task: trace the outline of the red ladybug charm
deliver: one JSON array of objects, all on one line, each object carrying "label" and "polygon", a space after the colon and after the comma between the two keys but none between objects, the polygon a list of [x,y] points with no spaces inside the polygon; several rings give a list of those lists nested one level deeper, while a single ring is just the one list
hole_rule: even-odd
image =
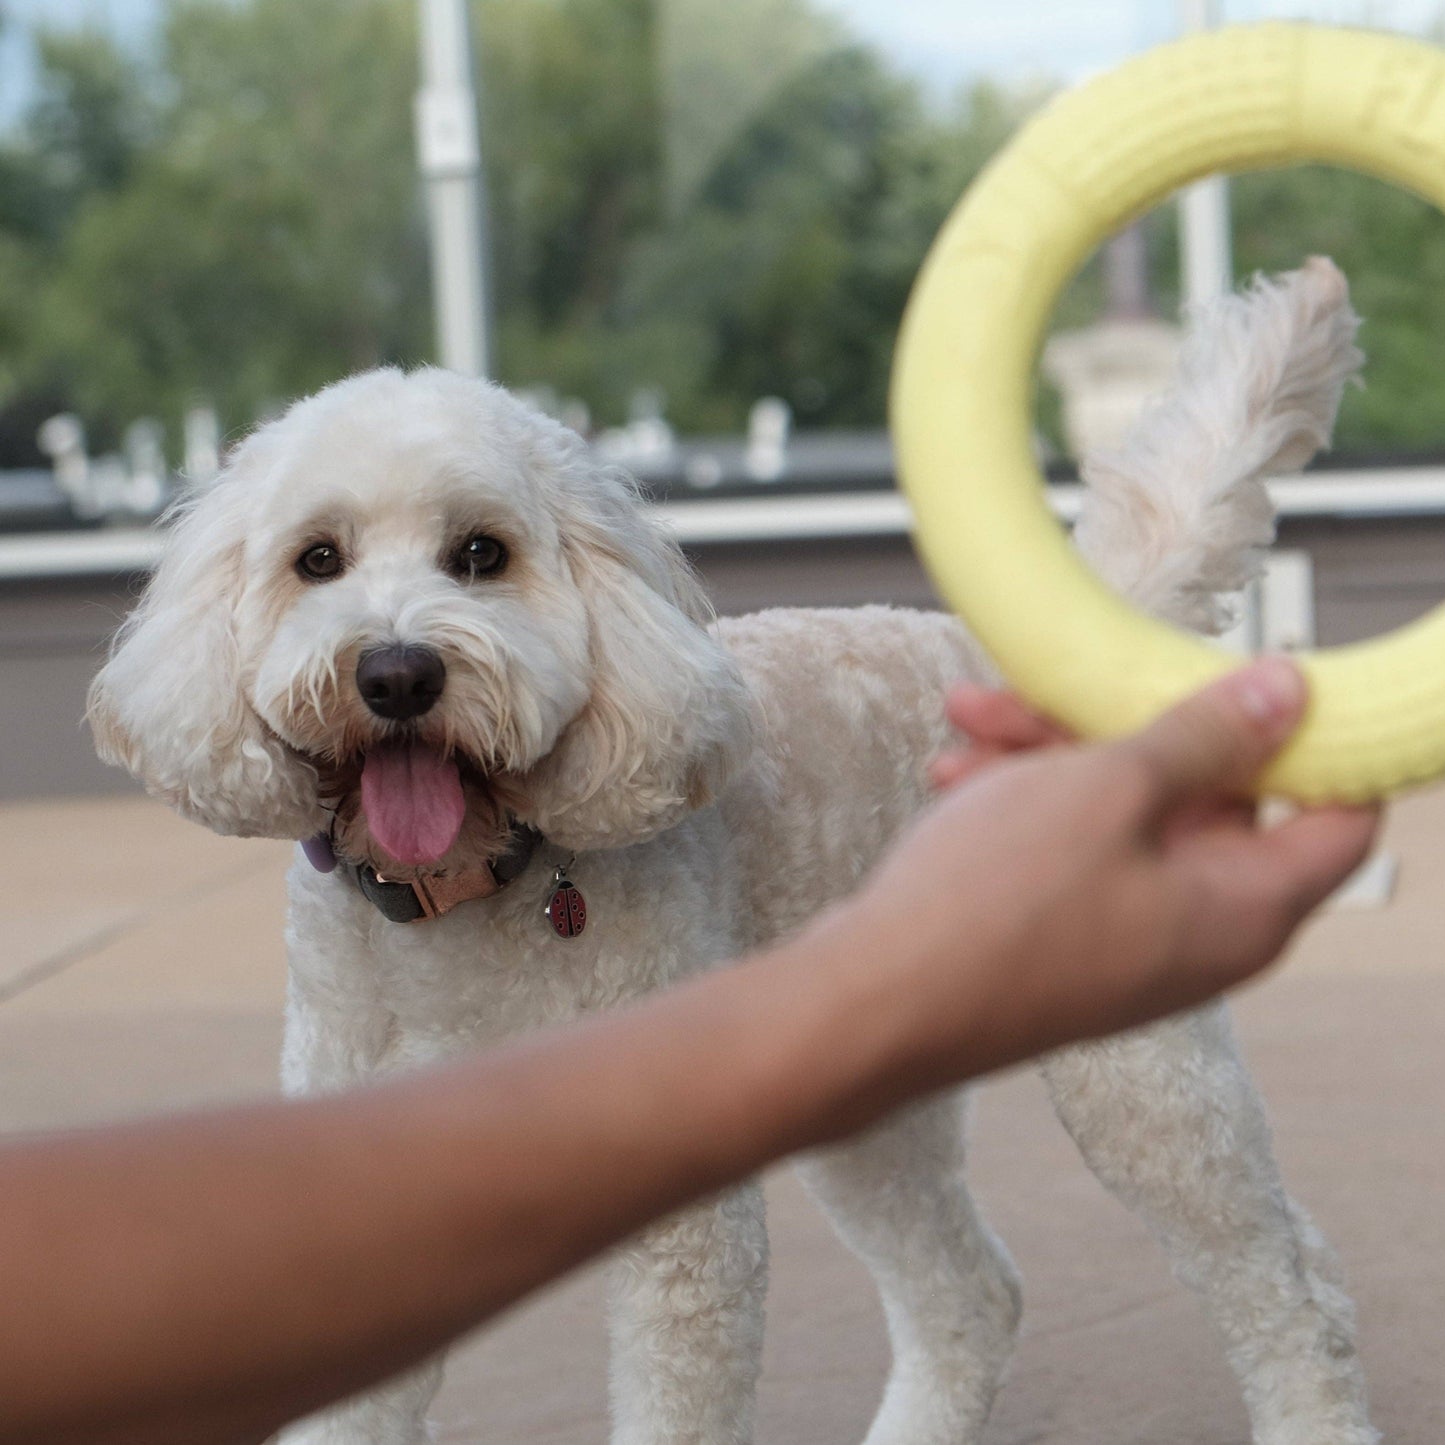
[{"label": "red ladybug charm", "polygon": [[582,894],[559,869],[554,882],[554,890],[544,912],[554,931],[562,938],[572,938],[581,934],[585,928],[587,920],[586,902]]}]

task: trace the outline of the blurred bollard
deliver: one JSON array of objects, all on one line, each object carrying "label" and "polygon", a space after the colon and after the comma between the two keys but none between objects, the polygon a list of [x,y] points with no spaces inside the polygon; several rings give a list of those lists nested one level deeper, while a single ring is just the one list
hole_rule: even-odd
[{"label": "blurred bollard", "polygon": [[185,414],[183,424],[183,443],[184,449],[182,471],[186,483],[193,489],[204,490],[214,483],[220,471],[220,429],[218,415],[212,406],[201,405],[189,409]]},{"label": "blurred bollard", "polygon": [[664,415],[665,395],[657,388],[641,388],[633,393],[629,406],[629,419],[625,427],[606,429],[597,440],[597,449],[605,459],[630,467],[653,468],[663,465],[674,456],[676,449],[676,434]]},{"label": "blurred bollard", "polygon": [[37,444],[50,457],[55,484],[66,498],[79,521],[130,521],[154,517],[161,509],[170,491],[170,476],[164,460],[164,430],[155,419],[139,419],[125,432],[125,456],[112,454],[96,458],[88,456],[84,425],[74,414],[62,413],[47,419],[37,431]]},{"label": "blurred bollard", "polygon": [[91,498],[89,477],[90,465],[87,453],[84,425],[75,414],[61,413],[47,419],[37,430],[37,446],[51,459],[52,471],[56,485],[66,497],[77,514],[82,517],[93,515],[88,509]]},{"label": "blurred bollard", "polygon": [[131,424],[125,432],[123,445],[127,473],[124,489],[115,510],[124,510],[140,516],[153,516],[162,509],[170,489],[169,472],[164,455],[164,427],[154,418],[143,418]]},{"label": "blurred bollard", "polygon": [[761,482],[774,482],[785,474],[787,462],[787,450],[792,418],[791,410],[786,401],[775,397],[764,397],[755,402],[749,414],[745,467],[749,478]]}]

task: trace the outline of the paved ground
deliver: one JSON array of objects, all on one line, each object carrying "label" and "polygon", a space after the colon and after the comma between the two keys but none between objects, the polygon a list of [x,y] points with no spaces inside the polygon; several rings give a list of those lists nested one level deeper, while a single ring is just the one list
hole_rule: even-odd
[{"label": "paved ground", "polygon": [[[280,926],[285,845],[219,840],[140,799],[108,798],[0,807],[0,1128],[49,1128],[272,1089],[283,982]],[[1240,1033],[1272,1108],[1288,1179],[1340,1247],[1353,1281],[1378,1419],[1393,1445],[1431,1445],[1445,1438],[1445,1382],[1437,1364],[1445,1311],[1445,791],[1401,806],[1388,839],[1403,866],[1396,902],[1383,911],[1334,912],[1299,944],[1289,967],[1239,1000]],[[989,1435],[990,1445],[1242,1445],[1244,1418],[1208,1327],[1192,1300],[1170,1282],[1144,1232],[1103,1194],[1074,1156],[1030,1075],[993,1083],[980,1097],[975,1134],[976,1188],[1027,1276],[1027,1333]],[[782,1445],[842,1445],[862,1437],[884,1375],[885,1349],[880,1316],[863,1273],[834,1241],[784,1170],[770,1184],[776,1262],[759,1436]],[[579,1445],[604,1440],[604,1360],[596,1273],[583,1273],[468,1345],[441,1400],[445,1440]]]}]

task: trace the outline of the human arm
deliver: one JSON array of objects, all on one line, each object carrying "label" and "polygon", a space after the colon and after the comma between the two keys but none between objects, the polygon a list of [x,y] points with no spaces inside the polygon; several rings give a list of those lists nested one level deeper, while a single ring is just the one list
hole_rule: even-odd
[{"label": "human arm", "polygon": [[405,1365],[643,1223],[798,1148],[843,1136],[917,1093],[1006,1065],[1046,1047],[1127,1026],[1198,1001],[1265,964],[1312,905],[1359,860],[1373,828],[1367,812],[1313,813],[1265,835],[1229,799],[1283,739],[1304,703],[1296,675],[1274,704],[1258,708],[1238,678],[1119,745],[1058,750],[988,769],[933,807],[863,888],[789,942],[629,1011],[362,1092],[16,1144],[0,1154],[0,1440],[195,1442],[245,1439]]}]

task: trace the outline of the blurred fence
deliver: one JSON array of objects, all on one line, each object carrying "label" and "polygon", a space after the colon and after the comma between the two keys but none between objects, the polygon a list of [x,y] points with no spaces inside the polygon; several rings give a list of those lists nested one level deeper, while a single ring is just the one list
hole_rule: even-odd
[{"label": "blurred fence", "polygon": [[[127,789],[129,781],[95,761],[82,720],[84,691],[113,631],[137,596],[162,540],[152,527],[0,536],[0,799]],[[836,606],[876,602],[928,607],[939,604],[911,549],[906,502],[886,485],[830,486],[821,470],[804,489],[788,492],[735,489],[731,495],[673,497],[655,504],[695,560],[720,612],[728,614],[781,605]],[[1445,468],[1419,468],[1383,473],[1321,473],[1276,484],[1280,546],[1308,557],[1316,642],[1323,646],[1353,642],[1403,624],[1445,598]],[[1078,509],[1078,487],[1063,485],[1051,489],[1055,506],[1066,520]]]}]

